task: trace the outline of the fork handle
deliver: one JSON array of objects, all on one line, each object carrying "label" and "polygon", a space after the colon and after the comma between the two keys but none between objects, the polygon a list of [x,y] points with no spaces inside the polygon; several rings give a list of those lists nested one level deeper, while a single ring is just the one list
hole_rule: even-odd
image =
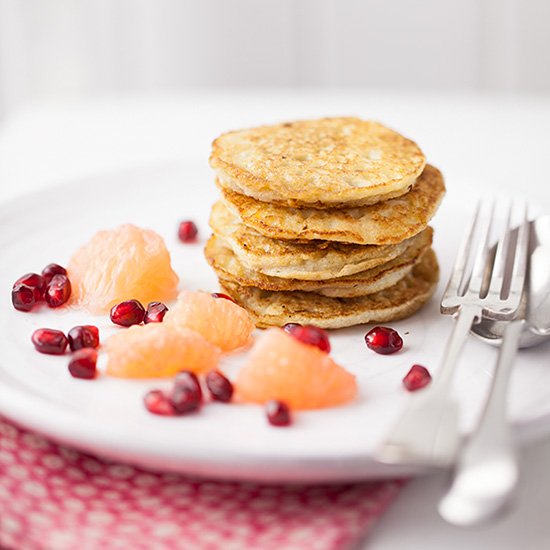
[{"label": "fork handle", "polygon": [[511,436],[506,413],[506,399],[510,376],[524,322],[514,321],[507,325],[500,350],[494,376],[487,400],[477,428],[467,441],[459,456],[450,490],[441,502],[439,509],[442,516],[451,523],[459,525],[471,525],[479,523],[497,514],[507,504],[514,492],[518,478],[518,463]]},{"label": "fork handle", "polygon": [[446,346],[443,361],[434,380],[432,391],[444,394],[447,394],[450,388],[452,378],[460,353],[469,334],[472,324],[479,322],[481,318],[481,307],[472,305],[463,305],[458,311],[453,329]]}]

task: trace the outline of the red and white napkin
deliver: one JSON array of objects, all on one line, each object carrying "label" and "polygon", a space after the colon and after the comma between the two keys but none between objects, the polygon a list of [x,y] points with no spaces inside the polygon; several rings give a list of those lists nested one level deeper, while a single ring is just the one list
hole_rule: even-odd
[{"label": "red and white napkin", "polygon": [[395,481],[315,486],[278,486],[197,479],[181,475],[157,473],[91,456],[51,442],[0,418],[0,548],[23,550],[96,550],[125,549],[139,550],[190,549],[257,550],[333,550],[347,548],[361,540],[397,494],[403,482]]}]

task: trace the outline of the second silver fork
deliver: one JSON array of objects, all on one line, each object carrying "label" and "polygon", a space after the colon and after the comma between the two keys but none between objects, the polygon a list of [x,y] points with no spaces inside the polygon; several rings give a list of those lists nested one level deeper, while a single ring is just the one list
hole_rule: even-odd
[{"label": "second silver fork", "polygon": [[[484,220],[482,214],[486,209],[479,203],[474,217],[463,238],[448,284],[441,302],[441,313],[455,315],[456,321],[445,351],[443,361],[431,385],[410,397],[409,402],[401,418],[378,453],[378,458],[383,462],[445,466],[452,464],[456,455],[460,438],[458,427],[458,403],[450,396],[452,378],[462,349],[473,323],[479,322],[483,316],[496,320],[511,321],[517,314],[520,307],[526,272],[528,244],[528,223],[526,211],[524,211],[516,240],[512,242],[510,238],[512,205],[508,212],[506,222],[501,229],[494,256],[490,252],[490,242],[495,216],[495,206],[490,207],[490,216]],[[473,247],[477,238],[478,246]]]}]

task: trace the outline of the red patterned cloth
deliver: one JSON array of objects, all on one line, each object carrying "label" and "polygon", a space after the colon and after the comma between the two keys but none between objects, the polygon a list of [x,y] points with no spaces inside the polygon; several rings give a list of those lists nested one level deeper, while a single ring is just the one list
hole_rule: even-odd
[{"label": "red patterned cloth", "polygon": [[346,548],[360,540],[397,494],[402,481],[314,486],[277,486],[196,479],[181,475],[158,473],[90,456],[54,443],[0,419],[0,547],[20,550],[108,550],[112,549],[153,550],[175,549],[272,550],[332,550]]}]

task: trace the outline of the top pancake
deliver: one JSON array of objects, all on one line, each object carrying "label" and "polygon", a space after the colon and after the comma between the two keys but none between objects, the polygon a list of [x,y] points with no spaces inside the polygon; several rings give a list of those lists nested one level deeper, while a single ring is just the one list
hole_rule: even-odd
[{"label": "top pancake", "polygon": [[304,206],[323,209],[338,206],[358,206],[374,204],[406,193],[425,167],[425,158],[419,147],[412,141],[378,123],[350,117],[343,117],[294,122],[231,132],[222,135],[213,142],[210,164],[215,169],[219,184],[225,189],[252,197],[258,200],[295,207]]},{"label": "top pancake", "polygon": [[427,165],[411,191],[402,196],[373,205],[353,208],[335,208],[328,210],[320,210],[309,208],[293,208],[261,202],[246,196],[223,189],[222,194],[225,205],[247,226],[268,237],[275,239],[310,240],[318,239],[332,241],[362,244],[383,245],[396,244],[421,232],[436,212],[445,191],[445,187],[442,175],[434,166]]}]

